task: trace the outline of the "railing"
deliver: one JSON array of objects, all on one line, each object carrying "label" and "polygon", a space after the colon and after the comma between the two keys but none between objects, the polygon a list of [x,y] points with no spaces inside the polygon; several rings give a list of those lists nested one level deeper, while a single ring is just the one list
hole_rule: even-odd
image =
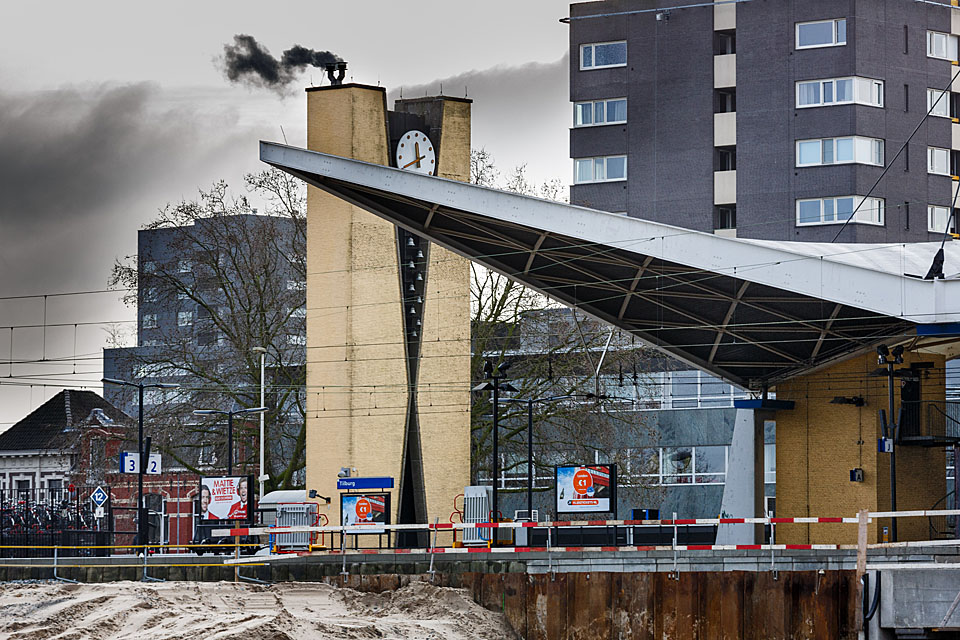
[{"label": "railing", "polygon": [[[936,515],[928,517],[930,540],[956,539],[960,538],[960,531],[958,531],[958,517],[955,515]],[[931,509],[934,510],[945,508],[949,508],[954,501],[956,490],[949,493],[938,501]]]},{"label": "railing", "polygon": [[960,402],[952,401],[938,400],[930,401],[904,402],[899,431],[900,440],[902,444],[918,443],[927,444],[939,444],[960,443]]}]

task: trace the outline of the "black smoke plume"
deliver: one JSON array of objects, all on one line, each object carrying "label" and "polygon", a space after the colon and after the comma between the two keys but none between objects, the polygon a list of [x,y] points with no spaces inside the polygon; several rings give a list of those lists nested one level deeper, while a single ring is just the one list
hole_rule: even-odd
[{"label": "black smoke plume", "polygon": [[252,36],[245,34],[234,35],[234,42],[224,46],[224,68],[226,76],[231,82],[242,83],[257,87],[270,89],[281,92],[296,78],[297,73],[310,66],[322,68],[325,64],[343,61],[340,57],[328,51],[316,51],[296,44],[284,52],[279,60],[274,56]]}]

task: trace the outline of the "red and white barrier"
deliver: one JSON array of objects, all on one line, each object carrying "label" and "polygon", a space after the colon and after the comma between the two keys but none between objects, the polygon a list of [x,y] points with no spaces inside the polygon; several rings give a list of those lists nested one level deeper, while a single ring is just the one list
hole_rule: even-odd
[{"label": "red and white barrier", "polygon": [[[688,519],[638,520],[581,520],[537,522],[529,522],[410,524],[376,525],[377,530],[439,530],[547,528],[568,527],[676,526],[691,525],[752,524],[771,524],[858,523],[858,518],[827,517],[763,518],[710,518]],[[214,530],[212,535],[221,537],[272,534],[285,534],[311,532],[340,532],[350,534],[364,534],[369,526],[348,526],[298,527],[265,527],[222,529]],[[947,512],[928,512],[942,514]]]},{"label": "red and white barrier", "polygon": [[[745,518],[713,518],[645,520],[573,520],[538,522],[509,522],[414,524],[376,524],[377,531],[390,530],[398,531],[421,530],[506,529],[574,527],[674,526],[697,525],[750,524],[855,524],[859,522],[857,517],[749,517]],[[286,534],[312,532],[337,532],[349,534],[364,534],[369,532],[370,526],[327,526],[261,527],[218,529],[211,534],[218,537],[248,536],[268,534]],[[870,512],[868,516],[870,520],[877,518],[922,517],[960,515],[960,510],[936,510],[881,512]]]}]

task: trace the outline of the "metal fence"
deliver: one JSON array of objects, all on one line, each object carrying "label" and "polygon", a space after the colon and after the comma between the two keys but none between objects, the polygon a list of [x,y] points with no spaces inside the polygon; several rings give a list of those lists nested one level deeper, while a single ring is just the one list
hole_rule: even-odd
[{"label": "metal fence", "polygon": [[[99,515],[91,497],[97,487],[74,486],[61,489],[20,489],[0,490],[0,557],[22,557],[53,556],[53,546],[98,546],[111,544],[111,512],[108,487],[106,491],[107,499]],[[62,549],[60,555],[109,555],[109,549]]]}]

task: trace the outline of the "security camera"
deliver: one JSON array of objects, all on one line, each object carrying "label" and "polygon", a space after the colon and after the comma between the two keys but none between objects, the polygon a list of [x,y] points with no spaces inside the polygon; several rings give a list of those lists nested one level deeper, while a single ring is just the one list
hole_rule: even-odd
[{"label": "security camera", "polygon": [[339,478],[348,478],[351,476],[351,472],[350,468],[344,467],[342,467],[338,473],[337,476]]}]

